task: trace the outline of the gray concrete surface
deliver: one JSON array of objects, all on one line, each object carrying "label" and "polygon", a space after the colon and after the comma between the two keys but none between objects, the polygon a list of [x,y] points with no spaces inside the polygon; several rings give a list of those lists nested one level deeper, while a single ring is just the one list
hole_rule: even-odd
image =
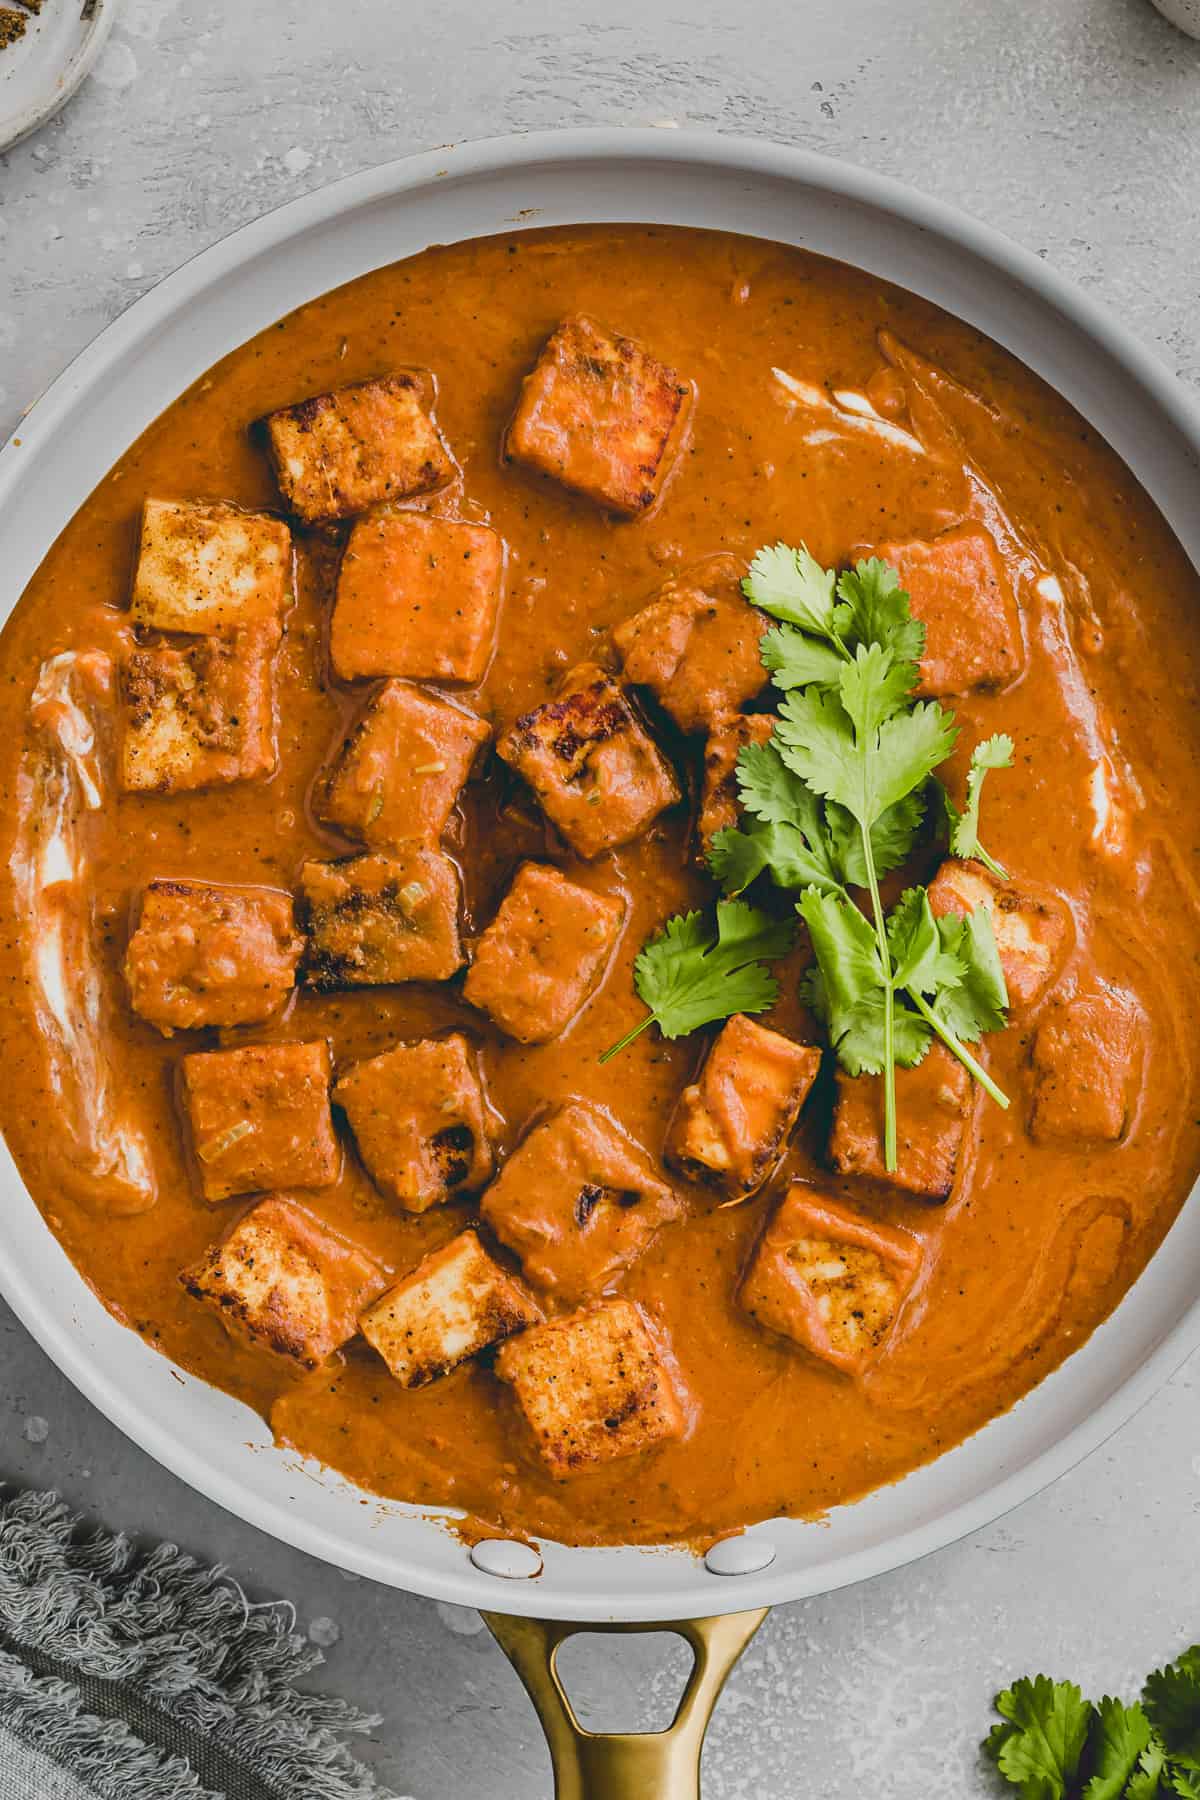
[{"label": "gray concrete surface", "polygon": [[[788,140],[884,170],[963,206],[1032,247],[1119,312],[1185,381],[1200,388],[1200,49],[1138,0],[676,0],[658,8],[639,0],[443,0],[434,8],[396,0],[129,0],[94,79],[63,117],[0,162],[0,432],[94,333],[156,279],[233,226],[329,179],[415,148],[511,128],[674,121]],[[993,1792],[976,1759],[992,1692],[1002,1678],[1042,1666],[1102,1690],[1129,1689],[1153,1663],[1200,1636],[1200,1561],[1195,1552],[1200,1491],[1199,1364],[1192,1364],[1101,1453],[1005,1521],[912,1569],[836,1596],[776,1611],[743,1663],[716,1718],[705,1762],[708,1800],[960,1800]],[[96,1516],[227,1562],[255,1595],[289,1594],[317,1639],[333,1639],[322,1680],[385,1715],[370,1753],[395,1791],[416,1800],[539,1800],[549,1793],[548,1764],[534,1719],[511,1672],[474,1616],[350,1580],[239,1525],[149,1462],[78,1398],[11,1318],[0,1321],[0,1477],[54,1486]],[[645,1723],[668,1683],[657,1646],[581,1658],[578,1685],[602,1723]]]}]

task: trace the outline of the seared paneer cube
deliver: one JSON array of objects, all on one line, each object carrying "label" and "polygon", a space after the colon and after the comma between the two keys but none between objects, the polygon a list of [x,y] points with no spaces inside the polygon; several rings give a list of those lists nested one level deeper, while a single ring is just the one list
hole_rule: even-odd
[{"label": "seared paneer cube", "polygon": [[505,556],[504,540],[488,526],[408,512],[380,516],[358,522],[351,533],[340,568],[330,631],[330,654],[335,673],[342,679],[389,676],[475,684],[483,678],[492,652],[503,583]]},{"label": "seared paneer cube", "polygon": [[335,1234],[304,1207],[289,1197],[273,1194],[260,1201],[234,1225],[181,1280],[189,1293],[217,1309],[227,1329],[264,1345],[308,1369],[315,1369],[357,1333],[359,1311],[384,1285],[386,1276],[370,1256]]},{"label": "seared paneer cube", "polygon": [[533,1127],[504,1165],[497,1180],[486,1190],[481,1205],[482,1217],[499,1239],[518,1257],[529,1280],[556,1296],[572,1300],[611,1290],[627,1267],[644,1254],[661,1226],[682,1216],[683,1203],[661,1179],[647,1155],[602,1111],[573,1100]]},{"label": "seared paneer cube", "polygon": [[267,1019],[283,1005],[294,986],[296,968],[303,942],[294,929],[292,895],[265,888],[162,879],[149,883],[143,895],[137,925],[128,944],[124,967],[133,1010],[168,1035],[174,1030],[251,1024]]},{"label": "seared paneer cube", "polygon": [[506,441],[506,456],[533,467],[616,514],[635,517],[652,507],[663,487],[681,437],[691,391],[673,369],[661,363],[633,340],[611,333],[583,316],[565,319],[545,345],[535,367],[525,379]]},{"label": "seared paneer cube", "polygon": [[489,1015],[502,1030],[521,1043],[546,1042],[562,1034],[598,987],[626,918],[623,898],[583,888],[551,867],[529,863],[520,867],[493,920],[478,941],[464,987],[464,997]]},{"label": "seared paneer cube", "polygon": [[402,371],[305,400],[270,414],[263,422],[279,487],[288,506],[307,526],[352,517],[381,502],[403,500],[440,490],[452,477],[456,469],[432,419],[433,379],[415,371]]},{"label": "seared paneer cube", "polygon": [[434,843],[440,838],[480,749],[490,736],[490,727],[469,710],[406,682],[396,680],[387,682],[356,720],[316,793],[315,807],[320,820],[375,848],[390,848],[412,843]]},{"label": "seared paneer cube", "polygon": [[120,667],[121,727],[119,762],[121,785],[125,791],[170,793],[224,784],[271,774],[276,766],[272,664],[275,639],[268,634],[245,632],[228,640],[203,636],[181,647],[137,648],[127,652]]},{"label": "seared paneer cube", "polygon": [[290,529],[281,521],[268,515],[247,512],[231,504],[149,499],[144,507],[131,607],[134,623],[151,630],[207,635],[225,635],[247,626],[257,626],[267,633],[278,632],[291,599],[292,549]]},{"label": "seared paneer cube", "polygon": [[717,721],[710,732],[705,746],[701,800],[697,826],[702,857],[707,857],[717,832],[737,828],[742,814],[736,775],[738,757],[745,745],[765,745],[772,736],[775,720],[771,714],[729,715]]},{"label": "seared paneer cube", "polygon": [[649,690],[684,732],[710,730],[723,716],[737,712],[760,693],[768,679],[760,655],[760,641],[769,621],[743,598],[736,570],[722,568],[705,578],[703,571],[668,582],[648,605],[612,630],[612,639],[622,659],[625,679]]},{"label": "seared paneer cube", "polygon": [[871,1222],[802,1184],[793,1184],[766,1226],[740,1288],[739,1303],[758,1324],[787,1338],[844,1372],[857,1375],[878,1354],[920,1269],[921,1253],[918,1241],[907,1231]]},{"label": "seared paneer cube", "polygon": [[338,1175],[339,1158],[329,1099],[331,1068],[329,1049],[324,1041],[255,1044],[235,1049],[192,1053],[183,1058],[181,1067],[183,1099],[204,1198],[214,1203],[239,1194],[286,1187],[317,1188],[332,1184]]},{"label": "seared paneer cube", "polygon": [[967,915],[982,906],[989,912],[1010,1001],[1015,1006],[1032,1006],[1049,985],[1063,957],[1068,937],[1068,914],[1063,902],[1024,891],[1016,882],[1000,880],[979,862],[949,859],[942,864],[928,891],[934,916]]},{"label": "seared paneer cube", "polygon": [[1034,1095],[1030,1132],[1040,1142],[1115,1143],[1125,1135],[1136,1103],[1144,1048],[1145,1020],[1140,1008],[1129,995],[1106,985],[1054,1003],[1042,1020],[1033,1045]]},{"label": "seared paneer cube", "polygon": [[370,853],[329,862],[307,862],[301,869],[302,921],[309,939],[301,970],[304,983],[317,990],[448,979],[463,963],[458,924],[459,876],[454,862],[436,850],[418,847],[390,855]]},{"label": "seared paneer cube", "polygon": [[687,1176],[719,1187],[730,1199],[748,1197],[764,1184],[781,1156],[821,1066],[820,1049],[802,1045],[741,1015],[732,1015],[712,1043],[696,1082],[683,1090],[668,1130],[666,1153],[669,1162]]},{"label": "seared paneer cube", "polygon": [[400,1045],[349,1068],[338,1081],[333,1095],[349,1120],[361,1158],[377,1188],[405,1209],[415,1213],[483,1186],[494,1167],[481,1080],[470,1046],[460,1033],[441,1038]]},{"label": "seared paneer cube", "polygon": [[579,855],[587,860],[630,841],[644,832],[658,815],[681,798],[673,770],[638,718],[621,687],[594,664],[581,664],[568,674],[558,697],[521,716],[497,744],[498,755],[516,769],[533,790],[551,822]]},{"label": "seared paneer cube", "polygon": [[967,522],[932,539],[882,543],[873,553],[893,565],[910,597],[913,615],[925,624],[927,634],[917,694],[930,697],[1006,687],[1021,673],[1025,658],[1019,612],[1003,559],[991,535],[983,526]]},{"label": "seared paneer cube", "polygon": [[619,1299],[526,1330],[500,1347],[496,1371],[510,1386],[544,1460],[554,1475],[564,1477],[640,1453],[683,1436],[689,1423],[686,1398],[678,1372],[638,1305]]},{"label": "seared paneer cube", "polygon": [[468,1229],[430,1254],[409,1274],[397,1282],[361,1316],[362,1333],[380,1355],[397,1381],[406,1388],[418,1388],[445,1374],[483,1350],[541,1320],[543,1315],[529,1294],[485,1250],[475,1232]]},{"label": "seared paneer cube", "polygon": [[837,1097],[829,1151],[833,1168],[841,1174],[875,1177],[935,1203],[949,1198],[974,1111],[972,1081],[963,1065],[940,1044],[934,1044],[917,1067],[896,1069],[896,1097],[898,1140],[898,1169],[886,1171],[884,1147],[884,1093],[882,1077],[867,1075],[852,1077],[839,1070],[837,1077]]}]

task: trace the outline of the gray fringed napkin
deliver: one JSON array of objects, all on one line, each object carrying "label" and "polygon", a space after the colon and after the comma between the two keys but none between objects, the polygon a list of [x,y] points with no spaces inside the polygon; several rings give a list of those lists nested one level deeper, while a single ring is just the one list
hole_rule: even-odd
[{"label": "gray fringed napkin", "polygon": [[222,1569],[202,1567],[170,1544],[142,1554],[126,1538],[97,1529],[86,1531],[54,1494],[20,1493],[0,1500],[0,1800],[389,1800],[369,1771],[350,1754],[345,1737],[379,1723],[341,1700],[299,1692],[294,1684],[322,1661],[320,1652],[294,1630],[294,1614],[286,1602],[253,1607]]}]

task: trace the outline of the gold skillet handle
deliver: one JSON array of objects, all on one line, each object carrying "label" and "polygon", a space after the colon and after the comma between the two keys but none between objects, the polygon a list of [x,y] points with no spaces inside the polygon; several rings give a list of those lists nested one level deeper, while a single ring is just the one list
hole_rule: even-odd
[{"label": "gold skillet handle", "polygon": [[[661,1624],[592,1624],[545,1621],[484,1612],[482,1617],[517,1672],[535,1705],[549,1744],[554,1770],[556,1800],[700,1800],[700,1755],[711,1715],[728,1675],[764,1619],[768,1608],[734,1614]],[[580,1632],[613,1634],[672,1631],[692,1646],[694,1665],[673,1723],[663,1732],[639,1734],[596,1734],[582,1729],[557,1673],[557,1653],[566,1639]]]}]

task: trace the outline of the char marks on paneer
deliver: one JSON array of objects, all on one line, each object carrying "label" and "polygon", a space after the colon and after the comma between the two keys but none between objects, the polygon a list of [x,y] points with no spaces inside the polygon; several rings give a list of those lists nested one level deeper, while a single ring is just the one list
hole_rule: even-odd
[{"label": "char marks on paneer", "polygon": [[483,678],[492,653],[504,579],[505,550],[502,538],[488,526],[402,511],[364,519],[353,527],[340,567],[330,629],[330,656],[336,674],[345,681],[365,677],[399,677],[475,684]]},{"label": "char marks on paneer", "polygon": [[725,1023],[709,1049],[696,1081],[683,1089],[667,1133],[666,1158],[686,1176],[717,1186],[730,1199],[746,1198],[764,1185],[780,1158],[821,1066],[821,1049],[799,1044],[743,1015],[734,1015]]},{"label": "char marks on paneer", "polygon": [[990,533],[981,525],[966,522],[930,540],[917,539],[883,543],[873,553],[894,567],[911,599],[913,615],[927,627],[926,648],[920,663],[919,695],[935,697],[1008,687],[1024,669],[1024,651],[1019,610],[1003,559]]},{"label": "char marks on paneer", "polygon": [[348,1068],[337,1082],[333,1098],[346,1114],[363,1162],[377,1188],[407,1211],[415,1213],[481,1188],[493,1173],[494,1161],[489,1140],[486,1105],[475,1056],[463,1035],[455,1033],[443,1038],[400,1045]]},{"label": "char marks on paneer", "polygon": [[569,1301],[607,1292],[649,1247],[660,1227],[683,1216],[683,1202],[659,1176],[648,1155],[605,1113],[581,1102],[569,1102],[531,1129],[484,1194],[481,1208],[484,1221],[518,1258],[527,1277],[539,1287]]},{"label": "char marks on paneer", "polygon": [[1039,1143],[1116,1143],[1126,1134],[1137,1092],[1145,1043],[1145,1018],[1136,1002],[1127,994],[1107,985],[1054,1001],[1041,1020],[1033,1044],[1034,1092],[1030,1131]]},{"label": "char marks on paneer", "polygon": [[432,379],[415,371],[403,371],[319,395],[271,413],[263,422],[279,488],[289,509],[310,526],[353,517],[382,502],[400,501],[428,494],[447,485],[456,469],[432,419]]},{"label": "char marks on paneer", "polygon": [[277,763],[272,670],[275,636],[249,630],[228,639],[200,636],[178,647],[139,647],[126,652],[120,667],[121,723],[119,779],[124,791],[172,793],[226,784],[273,774]]},{"label": "char marks on paneer", "polygon": [[310,1370],[318,1367],[358,1333],[358,1313],[384,1285],[387,1278],[373,1258],[332,1232],[304,1206],[285,1195],[271,1194],[245,1213],[181,1280],[189,1293],[216,1309],[225,1326]]},{"label": "char marks on paneer", "polygon": [[761,693],[767,680],[760,654],[760,640],[769,622],[742,595],[739,576],[745,566],[724,558],[718,566],[682,574],[669,580],[645,607],[612,629],[612,639],[622,659],[625,680],[648,690],[684,733],[710,731],[728,714],[735,713]]},{"label": "char marks on paneer", "polygon": [[446,981],[463,964],[458,922],[460,883],[457,868],[451,859],[435,849],[415,847],[388,854],[373,852],[329,862],[306,862],[301,869],[302,922],[308,937],[301,973],[305,985],[318,991],[419,981]]},{"label": "char marks on paneer", "polygon": [[292,894],[270,889],[202,882],[162,879],[151,882],[143,893],[137,924],[128,944],[124,967],[133,1011],[168,1035],[173,1031],[258,1023],[277,1013],[292,992],[303,940],[295,931]]},{"label": "char marks on paneer", "polygon": [[950,858],[942,864],[929,888],[929,902],[935,918],[951,914],[966,915],[982,906],[988,910],[1011,1004],[1024,1008],[1032,1006],[1046,990],[1060,966],[1069,940],[1069,912],[1056,896],[1033,895],[1015,881],[1002,881],[980,863]]},{"label": "char marks on paneer", "polygon": [[623,926],[627,905],[622,897],[581,887],[550,866],[526,863],[518,871],[492,922],[478,940],[463,989],[465,999],[486,1013],[508,1035],[522,1043],[547,1042],[560,1035],[582,1009],[602,979]]},{"label": "char marks on paneer", "polygon": [[490,727],[466,708],[403,680],[390,680],[372,698],[354,724],[315,793],[314,804],[318,817],[344,834],[381,850],[440,839],[482,745],[490,738]]},{"label": "char marks on paneer", "polygon": [[584,316],[566,318],[546,343],[533,370],[525,379],[505,443],[506,457],[524,463],[619,515],[635,518],[654,506],[670,473],[686,421],[690,390],[675,372],[629,338],[611,333]]},{"label": "char marks on paneer", "polygon": [[706,858],[718,831],[736,828],[742,815],[736,773],[739,754],[748,745],[765,745],[772,736],[775,720],[773,714],[727,715],[713,723],[705,744],[700,805],[697,826],[701,859]]},{"label": "char marks on paneer", "polygon": [[619,1298],[527,1330],[500,1347],[496,1372],[509,1383],[544,1461],[556,1476],[567,1477],[639,1453],[684,1435],[688,1426],[687,1402],[679,1375],[638,1305]]},{"label": "char marks on paneer", "polygon": [[673,770],[635,712],[622,688],[595,664],[580,664],[566,675],[558,697],[519,717],[497,744],[497,753],[517,771],[533,790],[548,818],[575,852],[587,860],[638,838],[662,812],[680,800],[680,790]]},{"label": "char marks on paneer", "polygon": [[144,505],[130,615],[138,627],[161,632],[227,636],[246,627],[257,627],[268,637],[279,632],[292,597],[292,542],[288,526],[270,515],[247,512],[231,504],[150,499]]},{"label": "char marks on paneer", "polygon": [[239,1194],[283,1188],[321,1188],[336,1181],[340,1157],[330,1106],[331,1058],[325,1041],[249,1045],[240,1048],[188,1054],[181,1060],[182,1092],[201,1189],[206,1200],[215,1203]]},{"label": "char marks on paneer", "polygon": [[540,1321],[543,1315],[532,1298],[484,1248],[475,1232],[468,1229],[425,1257],[417,1267],[387,1290],[361,1317],[362,1334],[385,1361],[391,1374],[405,1388],[423,1387],[485,1349]]},{"label": "char marks on paneer", "polygon": [[837,1074],[837,1096],[828,1155],[837,1173],[873,1177],[932,1202],[944,1202],[951,1194],[974,1113],[974,1095],[968,1071],[944,1048],[935,1042],[917,1067],[896,1070],[896,1096],[898,1120],[898,1166],[890,1175],[885,1166],[883,1079],[868,1074],[852,1077],[840,1069]]},{"label": "char marks on paneer", "polygon": [[834,1200],[795,1182],[769,1219],[741,1284],[738,1301],[756,1323],[784,1337],[849,1375],[859,1374],[879,1352],[920,1269],[921,1245],[908,1231],[870,1222]]}]

